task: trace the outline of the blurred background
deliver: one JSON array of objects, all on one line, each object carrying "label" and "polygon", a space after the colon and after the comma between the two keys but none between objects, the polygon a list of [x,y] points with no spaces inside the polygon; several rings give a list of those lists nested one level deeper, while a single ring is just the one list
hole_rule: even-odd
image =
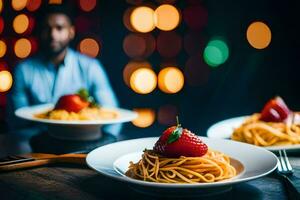
[{"label": "blurred background", "polygon": [[161,130],[175,123],[175,116],[179,116],[181,124],[200,135],[205,135],[208,127],[219,120],[259,112],[267,101],[274,96],[280,95],[292,110],[300,110],[299,76],[300,36],[299,22],[300,16],[299,10],[300,4],[296,1],[254,0],[250,1],[228,0],[109,0],[0,0],[0,132],[6,131],[6,121],[5,117],[6,99],[14,80],[12,73],[16,63],[31,56],[39,51],[39,42],[35,34],[38,21],[37,15],[42,5],[68,3],[75,13],[76,38],[71,47],[89,56],[99,59],[105,68],[122,107],[136,110],[139,114],[139,118],[125,125],[124,131],[140,131],[142,136],[155,131],[159,135]]}]

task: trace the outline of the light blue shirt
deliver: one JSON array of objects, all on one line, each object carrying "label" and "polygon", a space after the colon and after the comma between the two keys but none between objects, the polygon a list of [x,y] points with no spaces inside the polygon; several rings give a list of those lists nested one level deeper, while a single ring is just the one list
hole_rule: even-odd
[{"label": "light blue shirt", "polygon": [[[84,88],[88,89],[90,93],[101,106],[117,107],[118,103],[115,95],[112,89],[107,76],[102,66],[99,61],[81,54],[71,49],[68,49],[63,63],[56,67],[51,63],[46,61],[41,57],[32,57],[22,62],[16,66],[14,74],[14,83],[8,97],[8,123],[12,129],[24,127],[23,121],[17,119],[14,115],[15,110],[22,107],[40,104],[51,103],[56,103],[59,98],[63,95],[76,93],[79,89]],[[115,135],[119,133],[121,127],[119,124],[105,127],[105,130]]]}]

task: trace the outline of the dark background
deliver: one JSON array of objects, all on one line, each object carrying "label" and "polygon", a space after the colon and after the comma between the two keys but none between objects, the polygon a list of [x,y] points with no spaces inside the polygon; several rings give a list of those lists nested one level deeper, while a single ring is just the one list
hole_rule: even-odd
[{"label": "dark background", "polygon": [[[208,41],[216,36],[224,38],[229,48],[229,58],[225,63],[215,68],[209,67],[209,76],[206,82],[197,86],[191,86],[186,82],[183,89],[179,93],[173,94],[165,94],[157,88],[152,93],[144,95],[137,94],[124,84],[122,72],[125,66],[131,59],[125,53],[122,46],[124,38],[131,32],[123,25],[123,16],[126,9],[131,6],[141,5],[149,3],[157,7],[162,1],[145,1],[105,0],[97,1],[97,7],[90,12],[81,12],[76,0],[67,2],[73,6],[77,16],[83,16],[92,20],[94,24],[87,32],[78,34],[73,44],[74,49],[82,37],[90,36],[95,37],[101,42],[100,53],[98,57],[104,65],[122,107],[127,108],[153,108],[156,113],[156,119],[153,125],[143,129],[136,127],[130,123],[126,124],[124,131],[141,130],[141,136],[146,136],[148,132],[157,132],[157,136],[164,129],[170,124],[158,122],[160,106],[171,105],[176,108],[182,125],[201,135],[205,135],[208,127],[218,121],[228,118],[259,112],[267,100],[276,95],[280,95],[292,110],[300,110],[299,78],[300,44],[299,23],[300,17],[299,11],[300,5],[295,1],[254,0],[250,1],[230,0],[191,0],[187,1],[177,0],[173,5],[182,11],[187,7],[201,5],[208,12],[208,20],[206,25],[195,33],[203,38],[204,46],[199,48],[202,53]],[[8,69],[12,71],[15,65],[19,60],[14,57],[12,48],[9,44],[13,43],[14,39],[21,37],[13,31],[11,26],[13,18],[19,13],[29,13],[26,9],[19,11],[14,11],[10,5],[10,1],[5,1],[1,15],[5,22],[5,27],[0,36],[8,42],[7,54],[0,61],[8,65]],[[254,21],[262,21],[268,25],[272,33],[272,41],[267,48],[260,50],[253,48],[248,42],[246,36],[247,27]],[[154,70],[157,74],[161,68],[159,66],[164,60],[156,51],[146,60],[152,64]],[[175,59],[179,68],[183,70],[189,57],[183,47]],[[0,94],[1,110],[1,127],[0,131],[5,130],[5,93]],[[182,38],[191,31],[183,19],[175,30]],[[156,38],[160,34],[161,30],[156,29],[150,33]],[[164,116],[174,118],[174,114],[166,112]]]}]

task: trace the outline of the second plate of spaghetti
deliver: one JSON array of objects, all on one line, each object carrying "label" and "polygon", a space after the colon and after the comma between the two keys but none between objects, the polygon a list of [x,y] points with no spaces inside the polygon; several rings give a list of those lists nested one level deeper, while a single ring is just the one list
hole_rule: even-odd
[{"label": "second plate of spaghetti", "polygon": [[[261,138],[254,139],[251,142],[255,143],[255,141],[264,143],[265,142],[272,142],[272,138],[283,138],[282,140],[286,142],[281,144],[279,142],[274,144],[271,146],[263,146],[265,149],[276,152],[276,151],[283,150],[293,151],[300,150],[300,144],[290,144],[288,143],[292,137],[286,135],[286,131],[291,132],[294,130],[292,129],[290,130],[285,124],[281,123],[267,123],[257,120],[258,114],[254,114],[250,116],[243,116],[227,119],[216,123],[211,126],[207,131],[207,135],[209,138],[224,139],[231,139],[236,136],[235,140],[241,140],[243,134],[247,134],[247,131],[250,131],[252,134],[254,131],[258,131],[258,133],[267,135],[268,137],[260,139]],[[300,134],[298,136],[292,138],[299,138]],[[293,126],[290,128],[294,128]],[[299,129],[300,132],[300,128],[296,128]],[[234,136],[233,135],[234,132]]]},{"label": "second plate of spaghetti", "polygon": [[[221,163],[226,163],[228,158],[231,160],[230,165],[225,164],[226,171],[223,177],[219,177],[220,179],[212,180],[210,176],[206,177],[207,181],[184,183],[155,182],[140,180],[130,177],[126,173],[132,164],[138,162],[145,153],[151,163],[151,157],[156,156],[150,151],[143,151],[146,149],[151,150],[158,139],[157,137],[152,137],[150,138],[145,138],[123,141],[100,147],[89,153],[86,160],[88,165],[93,169],[101,174],[120,181],[125,182],[130,185],[133,189],[146,193],[155,195],[159,191],[160,194],[168,194],[166,195],[174,194],[174,196],[183,194],[184,196],[188,194],[201,192],[206,194],[211,192],[215,193],[230,188],[234,184],[251,180],[267,175],[277,168],[277,159],[274,154],[262,148],[256,147],[252,145],[242,143],[229,140],[219,139],[213,139],[204,137],[200,137],[202,141],[208,145],[209,148],[214,150],[208,153],[214,155],[203,156],[202,159],[209,159],[226,155]],[[192,165],[194,161],[190,160],[184,161],[181,162],[187,162]],[[168,161],[161,160],[161,164]],[[256,164],[260,162],[260,166]]]}]

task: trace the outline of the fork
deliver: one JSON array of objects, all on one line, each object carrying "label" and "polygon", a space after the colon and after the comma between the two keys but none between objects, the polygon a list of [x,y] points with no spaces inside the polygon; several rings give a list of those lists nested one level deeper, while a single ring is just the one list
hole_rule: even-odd
[{"label": "fork", "polygon": [[285,150],[279,150],[279,154],[277,168],[278,173],[283,179],[286,184],[287,188],[287,191],[291,197],[291,199],[300,199],[300,179],[293,175],[293,169],[289,161],[287,154]]}]

